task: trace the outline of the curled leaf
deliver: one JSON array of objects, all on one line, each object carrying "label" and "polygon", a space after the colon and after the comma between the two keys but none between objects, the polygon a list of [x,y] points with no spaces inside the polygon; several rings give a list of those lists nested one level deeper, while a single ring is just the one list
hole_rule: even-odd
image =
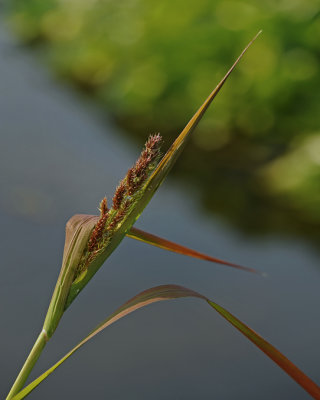
[{"label": "curled leaf", "polygon": [[93,228],[97,220],[97,216],[78,214],[70,218],[66,225],[66,236],[61,270],[55,287],[43,327],[49,338],[51,337],[56,328],[65,309],[65,306],[73,280],[85,247],[86,247]]}]

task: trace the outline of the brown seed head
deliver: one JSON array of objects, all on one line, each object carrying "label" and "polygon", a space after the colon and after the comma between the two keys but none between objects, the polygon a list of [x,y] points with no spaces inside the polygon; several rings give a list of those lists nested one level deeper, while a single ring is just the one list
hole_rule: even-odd
[{"label": "brown seed head", "polygon": [[159,134],[150,135],[145,145],[145,148],[150,150],[154,152],[159,150],[162,143],[162,138],[160,134],[158,133]]},{"label": "brown seed head", "polygon": [[152,164],[157,158],[160,154],[160,147],[162,140],[161,136],[158,134],[154,135],[150,135],[146,143],[144,148],[134,166],[128,171],[126,179],[128,188],[128,194],[133,195],[141,186],[146,179],[150,171]]},{"label": "brown seed head", "polygon": [[113,207],[114,209],[118,209],[120,206],[122,202],[127,189],[126,185],[124,181],[121,181],[118,187],[117,188],[113,198]]},{"label": "brown seed head", "polygon": [[128,189],[129,194],[131,194],[132,190],[132,189],[134,186],[134,181],[136,174],[135,167],[133,167],[129,169],[126,176],[126,182]]},{"label": "brown seed head", "polygon": [[88,244],[88,250],[91,252],[95,249],[99,241],[102,237],[105,227],[106,222],[109,215],[108,212],[101,216],[96,225],[90,237]]},{"label": "brown seed head", "polygon": [[134,166],[128,170],[126,177],[120,182],[113,197],[113,204],[111,210],[108,210],[106,197],[100,202],[100,217],[93,230],[89,239],[87,250],[82,256],[82,260],[77,271],[76,276],[86,269],[107,245],[108,242],[112,236],[114,228],[126,218],[130,208],[134,204],[136,200],[135,196],[142,187],[143,183],[148,177],[155,166],[155,162],[160,154],[160,147],[162,140],[160,134],[150,135],[146,143],[144,148]]},{"label": "brown seed head", "polygon": [[102,216],[108,212],[107,202],[107,198],[105,196],[102,201],[101,200],[99,208],[100,212],[100,216]]}]

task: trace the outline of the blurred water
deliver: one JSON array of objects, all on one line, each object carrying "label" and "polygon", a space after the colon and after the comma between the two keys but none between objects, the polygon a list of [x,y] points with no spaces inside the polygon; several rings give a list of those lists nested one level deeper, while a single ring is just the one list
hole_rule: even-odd
[{"label": "blurred water", "polygon": [[[110,197],[116,185],[141,151],[122,140],[121,132],[103,115],[99,115],[91,106],[50,79],[36,60],[14,42],[2,25],[0,32],[0,107],[1,141],[0,174],[1,252],[0,309],[2,323],[0,332],[1,374],[0,394],[4,397],[39,331],[59,269],[63,245],[64,226],[67,219],[76,212],[94,213],[101,198],[106,194]],[[181,284],[201,292],[227,308],[267,338],[313,378],[319,381],[319,295],[320,273],[318,255],[306,242],[275,236],[257,239],[244,236],[222,224],[218,217],[209,219],[197,211],[197,195],[170,178],[161,188],[138,222],[137,226],[213,255],[260,269],[269,274],[266,279],[166,252],[126,239],[69,310],[41,358],[33,376],[37,375],[67,351],[109,313],[140,290],[164,283]],[[35,399],[77,398],[144,399],[305,399],[310,398],[277,367],[207,306],[197,300],[181,300],[153,305],[115,324],[80,351],[30,396]]]}]

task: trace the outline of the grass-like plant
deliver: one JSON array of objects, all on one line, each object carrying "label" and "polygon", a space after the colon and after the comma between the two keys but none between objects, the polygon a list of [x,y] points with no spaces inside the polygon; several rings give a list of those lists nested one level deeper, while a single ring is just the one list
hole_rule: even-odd
[{"label": "grass-like plant", "polygon": [[139,158],[118,186],[115,192],[110,210],[105,197],[100,204],[100,215],[75,215],[66,224],[66,235],[62,266],[42,329],[32,349],[8,395],[6,400],[22,400],[68,358],[84,344],[108,326],[128,314],[142,307],[155,302],[186,297],[195,297],[205,301],[267,355],[286,372],[315,399],[320,399],[320,388],[307,376],[274,347],[228,311],[205,296],[190,289],[176,285],[162,285],[143,291],[120,307],[59,361],[27,386],[22,388],[46,344],[54,333],[63,314],[122,240],[126,236],[175,252],[253,272],[254,270],[208,256],[133,227],[145,207],[163,181],[183,149],[190,135],[215,97],[218,93],[242,56],[258,35],[247,46],[224,77],[191,119],[164,156],[160,159],[161,136],[158,134],[150,136]]}]

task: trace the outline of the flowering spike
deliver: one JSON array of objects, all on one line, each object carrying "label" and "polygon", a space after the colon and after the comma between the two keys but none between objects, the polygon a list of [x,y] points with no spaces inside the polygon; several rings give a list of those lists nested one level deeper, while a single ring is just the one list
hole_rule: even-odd
[{"label": "flowering spike", "polygon": [[134,166],[129,169],[126,176],[119,184],[114,194],[112,208],[109,210],[107,206],[107,201],[106,197],[101,201],[99,209],[100,211],[100,216],[91,234],[86,248],[84,251],[75,276],[76,281],[78,276],[89,267],[90,264],[105,250],[115,231],[124,221],[131,207],[138,201],[143,184],[156,166],[156,161],[160,154],[160,146],[162,139],[160,134],[150,135],[139,157]]},{"label": "flowering spike", "polygon": [[136,173],[135,172],[135,168],[133,167],[129,169],[126,176],[126,183],[128,188],[128,192],[130,196],[131,195],[133,191],[134,187],[134,181]]},{"label": "flowering spike", "polygon": [[100,208],[99,206],[100,214],[101,217],[108,212],[107,202],[107,198],[105,196],[102,201],[100,203]]},{"label": "flowering spike", "polygon": [[154,162],[160,155],[160,149],[162,138],[159,133],[154,135],[150,135],[146,143],[145,144],[144,148],[135,164],[128,172],[126,177],[128,188],[128,193],[131,197],[138,189],[139,190],[153,168],[154,166]]},{"label": "flowering spike", "polygon": [[101,216],[96,225],[90,237],[88,244],[88,248],[89,252],[92,252],[96,247],[100,239],[102,238],[107,220],[109,215],[107,211],[106,213]]},{"label": "flowering spike", "polygon": [[127,187],[124,181],[123,182],[122,180],[117,188],[113,198],[113,207],[115,210],[119,209],[120,206],[123,200],[125,194],[127,190]]},{"label": "flowering spike", "polygon": [[162,142],[162,138],[160,134],[158,132],[157,134],[151,135],[149,136],[148,140],[145,145],[146,149],[149,149],[153,151],[158,151],[160,148]]}]

